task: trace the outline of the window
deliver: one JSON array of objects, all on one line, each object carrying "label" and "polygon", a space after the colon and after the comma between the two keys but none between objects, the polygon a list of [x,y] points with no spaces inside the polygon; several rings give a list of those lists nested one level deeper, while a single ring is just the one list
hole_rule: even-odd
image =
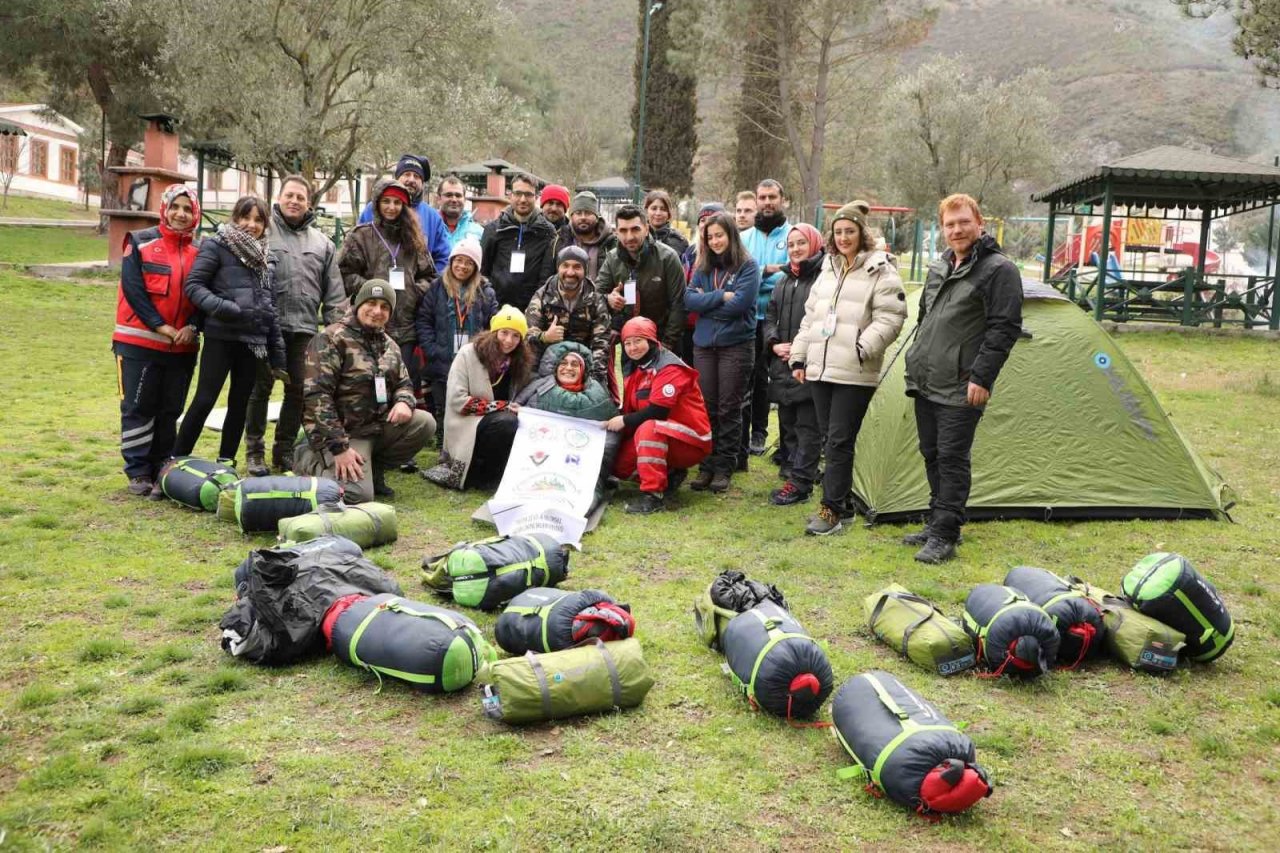
[{"label": "window", "polygon": [[212,170],[207,172],[208,186],[209,190],[216,193],[222,191],[223,183],[223,177],[224,173],[222,169],[218,168]]},{"label": "window", "polygon": [[339,202],[340,198],[340,185],[335,183],[325,194],[324,199],[325,203],[330,204],[335,204]]},{"label": "window", "polygon": [[244,174],[244,188],[241,195],[258,195],[258,182],[256,173],[249,172]]},{"label": "window", "polygon": [[0,135],[0,172],[11,174],[17,171],[17,167],[19,155],[19,138],[14,135]]},{"label": "window", "polygon": [[48,144],[46,140],[32,139],[30,145],[29,165],[28,174],[40,177],[48,177]]},{"label": "window", "polygon": [[66,146],[61,146],[59,150],[60,152],[60,158],[59,179],[62,183],[75,185],[77,181],[77,167],[78,153],[77,149]]}]

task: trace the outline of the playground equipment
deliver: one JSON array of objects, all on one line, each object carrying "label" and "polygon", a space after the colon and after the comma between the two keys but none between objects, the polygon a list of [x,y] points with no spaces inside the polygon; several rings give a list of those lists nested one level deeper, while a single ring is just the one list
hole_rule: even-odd
[{"label": "playground equipment", "polygon": [[[1280,330],[1280,294],[1270,256],[1263,274],[1234,275],[1222,272],[1222,258],[1207,245],[1214,219],[1280,205],[1280,165],[1268,166],[1171,146],[1160,146],[1099,167],[1033,196],[1033,200],[1049,204],[1043,279],[1100,320],[1172,322],[1187,326],[1235,324]],[[1067,217],[1067,239],[1055,246],[1055,224],[1058,217]],[[1185,225],[1197,232],[1198,240],[1183,239]]]}]

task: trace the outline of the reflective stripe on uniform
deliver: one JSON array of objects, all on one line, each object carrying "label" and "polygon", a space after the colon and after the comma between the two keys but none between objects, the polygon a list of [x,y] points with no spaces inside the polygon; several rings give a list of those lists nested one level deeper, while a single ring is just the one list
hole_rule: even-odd
[{"label": "reflective stripe on uniform", "polygon": [[703,434],[699,434],[689,427],[683,424],[674,421],[666,420],[656,421],[657,425],[665,429],[669,429],[682,434],[687,435],[698,441],[707,442],[711,442],[713,437],[711,433]]},{"label": "reflective stripe on uniform", "polygon": [[669,447],[668,442],[663,442],[646,440],[642,440],[638,442],[638,448],[652,448],[666,451]]},{"label": "reflective stripe on uniform", "polygon": [[151,443],[153,437],[152,433],[148,433],[140,437],[130,440],[121,442],[120,448],[123,450],[138,446],[147,445]]},{"label": "reflective stripe on uniform", "polygon": [[154,425],[154,418],[145,424],[139,427],[133,429],[122,431],[121,436],[122,440],[130,438],[145,432],[151,431]]},{"label": "reflective stripe on uniform", "polygon": [[167,344],[171,344],[172,340],[167,336],[157,332],[121,324],[116,324],[115,329],[115,334],[137,337],[143,339]]},{"label": "reflective stripe on uniform", "polygon": [[637,464],[642,464],[659,465],[665,467],[667,466],[667,460],[663,457],[639,456],[637,459]]}]

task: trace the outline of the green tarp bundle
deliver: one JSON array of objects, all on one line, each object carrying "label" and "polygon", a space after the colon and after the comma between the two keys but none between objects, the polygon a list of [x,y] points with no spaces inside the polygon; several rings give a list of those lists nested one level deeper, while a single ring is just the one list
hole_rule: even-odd
[{"label": "green tarp bundle", "polygon": [[[1218,475],[1208,468],[1183,438],[1142,377],[1104,329],[1078,307],[1047,286],[1024,281],[1023,331],[996,383],[973,444],[973,481],[968,507],[969,517],[1088,518],[1225,518],[1234,496]],[[915,426],[913,400],[904,394],[904,357],[893,355],[910,343],[908,336],[917,321],[919,290],[908,296],[910,317],[889,357],[891,363],[872,402],[856,443],[854,493],[872,522],[897,522],[926,514],[929,494]]]}]

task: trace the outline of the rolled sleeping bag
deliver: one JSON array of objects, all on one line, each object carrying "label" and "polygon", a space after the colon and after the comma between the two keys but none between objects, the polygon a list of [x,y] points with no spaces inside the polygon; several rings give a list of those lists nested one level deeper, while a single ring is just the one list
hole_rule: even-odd
[{"label": "rolled sleeping bag", "polygon": [[529,651],[546,652],[557,651],[597,637],[607,642],[625,639],[635,634],[635,622],[628,605],[620,605],[606,593],[595,589],[577,592],[538,587],[524,591],[511,600],[497,620],[495,633],[498,646],[510,654],[519,655]]},{"label": "rolled sleeping bag", "polygon": [[557,719],[640,705],[654,682],[643,656],[639,642],[634,638],[605,643],[598,638],[581,646],[545,654],[527,652],[522,656],[498,660],[483,667],[477,679],[482,689],[482,709],[488,718],[512,724]]},{"label": "rolled sleeping bag", "polygon": [[280,520],[311,512],[322,504],[337,504],[343,495],[342,487],[335,480],[315,477],[270,476],[249,478],[240,481],[235,488],[235,501],[236,517],[242,532],[276,531]]},{"label": "rolled sleeping bag", "polygon": [[226,465],[189,456],[174,458],[165,463],[158,476],[162,492],[172,500],[187,507],[214,513],[218,507],[218,496],[223,490],[233,487],[239,479],[234,469]]},{"label": "rolled sleeping bag", "polygon": [[768,599],[786,609],[785,597],[775,585],[750,580],[743,572],[735,570],[724,570],[694,602],[695,629],[704,643],[713,650],[722,651],[723,631],[734,617]]},{"label": "rolled sleeping bag", "polygon": [[492,537],[472,543],[460,543],[447,552],[424,559],[424,584],[440,591],[449,593],[458,604],[488,611],[496,609],[527,589],[545,586],[555,586],[567,576],[569,558],[567,550],[551,537],[538,533],[526,535]]},{"label": "rolled sleeping bag", "polygon": [[287,541],[268,549],[254,549],[235,569],[233,575],[237,596],[242,594],[241,587],[248,582],[249,568],[255,553],[269,551],[275,553],[289,552],[298,555],[324,550],[330,550],[358,557],[363,557],[363,551],[358,544],[342,536],[329,535],[303,542],[293,542]]},{"label": "rolled sleeping bag", "polygon": [[810,717],[818,710],[833,689],[833,673],[825,652],[789,612],[769,600],[733,618],[725,629],[723,643],[727,669],[734,683],[754,706],[786,719]]},{"label": "rolled sleeping bag", "polygon": [[1009,571],[1004,581],[1005,586],[1013,588],[1024,594],[1031,602],[1040,606],[1055,624],[1060,636],[1058,662],[1066,668],[1074,669],[1088,657],[1098,655],[1105,645],[1106,626],[1099,606],[1068,581],[1049,571],[1041,568],[1018,566]]},{"label": "rolled sleeping bag", "polygon": [[894,802],[925,814],[962,812],[993,792],[986,772],[976,761],[975,745],[936,708],[887,672],[873,670],[850,678],[840,688],[832,702],[833,730],[838,741],[857,764],[839,771],[841,778],[860,776]]},{"label": "rolled sleeping bag", "polygon": [[403,681],[427,693],[455,692],[471,684],[482,665],[496,659],[496,654],[474,622],[457,612],[389,594],[380,594],[369,597],[347,597],[336,602],[330,611],[339,610],[333,619],[326,617],[323,627],[334,654],[341,660],[374,673],[379,678],[387,676]]},{"label": "rolled sleeping bag", "polygon": [[277,528],[280,538],[295,541],[304,541],[328,534],[341,535],[357,543],[363,548],[371,548],[394,542],[398,536],[396,512],[393,506],[384,503],[368,502],[354,505],[338,504],[322,504],[315,511],[279,520]]},{"label": "rolled sleeping bag", "polygon": [[1234,637],[1234,623],[1218,592],[1211,582],[1200,574],[1184,556],[1174,553],[1157,552],[1144,557],[1124,576],[1121,591],[1136,611],[1159,621],[1185,635],[1187,655],[1197,661],[1208,662],[1222,655],[1232,644]]},{"label": "rolled sleeping bag", "polygon": [[1047,614],[1019,591],[999,584],[979,584],[967,596],[963,617],[965,629],[976,642],[978,656],[991,671],[992,676],[1005,674],[1031,680],[1048,672],[1057,658],[1060,638],[1057,628]]},{"label": "rolled sleeping bag", "polygon": [[870,630],[879,640],[916,664],[943,676],[953,675],[973,667],[976,662],[973,641],[961,626],[946,617],[932,601],[913,594],[898,584],[891,585],[865,598],[864,606]]}]

